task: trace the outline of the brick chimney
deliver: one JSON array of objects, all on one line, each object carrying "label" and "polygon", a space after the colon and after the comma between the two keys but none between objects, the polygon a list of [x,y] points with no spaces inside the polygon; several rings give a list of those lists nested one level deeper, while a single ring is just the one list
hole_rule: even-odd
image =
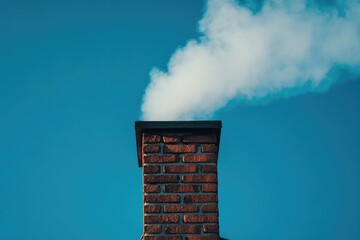
[{"label": "brick chimney", "polygon": [[135,124],[138,158],[138,165],[143,169],[143,185],[144,219],[143,240],[219,240],[219,230],[217,164],[221,125],[221,121],[158,121],[154,122],[138,121]]}]

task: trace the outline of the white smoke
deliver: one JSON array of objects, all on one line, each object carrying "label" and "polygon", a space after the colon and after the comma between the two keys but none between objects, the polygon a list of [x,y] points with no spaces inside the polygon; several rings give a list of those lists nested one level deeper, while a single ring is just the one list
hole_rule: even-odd
[{"label": "white smoke", "polygon": [[359,69],[360,59],[360,1],[350,1],[342,2],[341,9],[337,6],[327,6],[325,10],[315,3],[311,7],[308,1],[279,0],[267,1],[258,12],[254,13],[247,8],[238,4],[233,0],[209,0],[205,14],[199,24],[199,30],[204,36],[197,40],[190,40],[185,47],[178,49],[170,59],[167,72],[163,72],[155,69],[151,72],[151,82],[146,90],[142,107],[142,116],[144,120],[186,120],[204,118],[210,118],[214,112],[225,106],[233,99],[240,99],[246,102],[256,101],[273,96],[294,95],[304,91],[297,91],[306,87],[306,91],[316,91],[328,79],[332,69],[339,67],[350,71]]}]

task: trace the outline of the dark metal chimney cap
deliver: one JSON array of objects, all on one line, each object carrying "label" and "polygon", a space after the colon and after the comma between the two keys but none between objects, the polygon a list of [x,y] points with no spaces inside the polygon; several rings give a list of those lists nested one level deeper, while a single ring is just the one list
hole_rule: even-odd
[{"label": "dark metal chimney cap", "polygon": [[220,135],[222,126],[222,122],[218,120],[214,120],[210,121],[135,121],[135,127],[136,139],[138,159],[138,163],[139,167],[142,167],[142,132],[154,132],[159,131],[159,132],[171,130],[172,131],[187,130],[192,131],[209,130],[213,130],[216,135],[219,144],[220,141]]}]

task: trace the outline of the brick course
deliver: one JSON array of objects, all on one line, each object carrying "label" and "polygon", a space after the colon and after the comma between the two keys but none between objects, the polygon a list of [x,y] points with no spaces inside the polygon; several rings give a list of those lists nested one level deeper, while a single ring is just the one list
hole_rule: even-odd
[{"label": "brick course", "polygon": [[216,162],[217,160],[217,155],[212,153],[208,154],[187,154],[183,155],[182,161],[186,163],[189,162],[194,163],[211,162]]},{"label": "brick course", "polygon": [[144,231],[145,233],[152,234],[158,234],[162,232],[162,226],[160,225],[146,225]]},{"label": "brick course", "polygon": [[177,159],[175,155],[145,155],[143,159],[144,159],[144,163],[172,163],[177,161]]},{"label": "brick course", "polygon": [[164,145],[163,148],[163,152],[166,153],[195,153],[197,150],[196,145]]},{"label": "brick course", "polygon": [[164,166],[163,171],[163,172],[168,173],[197,173],[198,171],[198,166],[196,165],[192,165],[188,164],[186,165],[176,165]]},{"label": "brick course", "polygon": [[144,153],[159,153],[161,148],[160,147],[159,145],[145,145],[143,149]]},{"label": "brick course", "polygon": [[202,206],[202,212],[205,213],[211,213],[211,212],[213,213],[218,211],[218,207],[217,204],[206,204]]},{"label": "brick course", "polygon": [[195,205],[165,205],[164,208],[164,212],[167,213],[178,213],[195,212],[199,212],[199,206]]},{"label": "brick course", "polygon": [[201,147],[201,151],[205,153],[216,153],[217,151],[217,146],[214,144],[203,144]]},{"label": "brick course", "polygon": [[161,207],[157,205],[145,205],[144,208],[144,212],[147,213],[160,213],[161,211]]},{"label": "brick course", "polygon": [[182,225],[178,226],[167,226],[165,229],[165,233],[170,234],[180,234],[184,233],[195,234],[200,234],[201,232],[201,226],[197,225],[195,226],[191,226]]}]

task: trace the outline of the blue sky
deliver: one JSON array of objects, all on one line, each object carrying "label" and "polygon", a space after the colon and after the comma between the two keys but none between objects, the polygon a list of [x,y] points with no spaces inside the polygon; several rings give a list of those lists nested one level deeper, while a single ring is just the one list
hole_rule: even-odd
[{"label": "blue sky", "polygon": [[[134,121],[139,120],[143,94],[149,82],[149,72],[154,66],[165,70],[169,58],[177,47],[185,45],[188,39],[198,37],[197,24],[205,10],[203,1],[134,0],[130,1],[14,1],[0,0],[0,240],[92,240],[139,239],[142,233],[142,206],[141,169],[137,167],[134,128]],[[219,159],[219,194],[221,235],[229,239],[258,240],[305,240],[356,240],[360,238],[360,80],[336,83],[328,92],[307,94],[255,106],[241,105],[221,110],[213,118],[223,120],[223,127]]]}]

